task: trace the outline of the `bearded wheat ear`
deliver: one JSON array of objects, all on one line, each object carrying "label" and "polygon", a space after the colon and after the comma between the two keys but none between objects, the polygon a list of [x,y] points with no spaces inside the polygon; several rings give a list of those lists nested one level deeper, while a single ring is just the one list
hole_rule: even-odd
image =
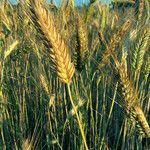
[{"label": "bearded wheat ear", "polygon": [[74,66],[71,62],[71,58],[68,52],[68,49],[60,35],[57,32],[53,22],[52,16],[43,6],[41,2],[42,2],[41,0],[35,1],[37,0],[30,0],[30,9],[32,13],[32,19],[37,29],[41,34],[41,37],[44,42],[44,43],[47,48],[47,52],[49,55],[53,63],[53,66],[57,74],[61,81],[62,81],[65,83],[69,83],[74,73]]},{"label": "bearded wheat ear", "polygon": [[122,107],[125,113],[129,119],[133,124],[134,122],[136,126],[140,135],[147,137],[150,137],[150,128],[145,116],[140,105],[137,94],[133,86],[133,85],[129,79],[126,71],[124,65],[120,64],[116,58],[114,57],[113,56],[115,63],[116,67],[119,81],[120,93],[122,97],[121,104]]},{"label": "bearded wheat ear", "polygon": [[131,23],[128,19],[123,25],[119,31],[117,33],[113,34],[110,40],[110,41],[106,46],[106,48],[104,52],[98,62],[99,62],[97,66],[96,65],[96,70],[98,70],[104,67],[107,63],[109,59],[109,58],[114,51],[119,42],[123,39],[124,35],[130,26]]}]

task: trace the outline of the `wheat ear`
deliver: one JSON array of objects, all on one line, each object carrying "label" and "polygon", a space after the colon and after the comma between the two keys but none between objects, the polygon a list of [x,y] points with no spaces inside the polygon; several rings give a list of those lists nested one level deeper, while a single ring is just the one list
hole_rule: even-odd
[{"label": "wheat ear", "polygon": [[136,17],[139,22],[141,20],[144,8],[144,0],[136,0],[136,4],[135,2],[136,8],[135,9],[136,13]]},{"label": "wheat ear", "polygon": [[38,31],[40,31],[41,35],[41,37],[43,40],[46,47],[47,47],[48,53],[53,63],[53,67],[54,67],[60,80],[64,82],[65,83],[69,83],[74,73],[74,66],[71,62],[71,58],[68,52],[68,49],[60,35],[57,32],[53,22],[52,16],[49,11],[44,8],[41,0],[30,0],[30,9],[32,13],[33,20]]},{"label": "wheat ear", "polygon": [[133,86],[133,85],[129,79],[126,71],[124,65],[119,63],[117,59],[114,56],[114,59],[117,71],[119,81],[119,85],[121,92],[122,99],[121,102],[122,108],[124,109],[125,113],[129,118],[131,122],[135,122],[137,128],[139,132],[139,134],[144,135],[142,136],[150,137],[150,128],[147,121],[145,116],[139,103],[137,94]]},{"label": "wheat ear", "polygon": [[148,48],[148,43],[150,35],[150,30],[149,32],[148,28],[146,28],[143,33],[138,42],[136,43],[134,53],[133,51],[132,66],[135,72],[140,71],[141,67],[142,66],[145,53]]},{"label": "wheat ear", "polygon": [[86,57],[87,59],[88,47],[88,39],[86,27],[85,23],[83,22],[79,14],[77,14],[76,30],[77,34],[76,32],[76,44],[74,57],[74,61],[76,69],[80,72],[84,68]]}]

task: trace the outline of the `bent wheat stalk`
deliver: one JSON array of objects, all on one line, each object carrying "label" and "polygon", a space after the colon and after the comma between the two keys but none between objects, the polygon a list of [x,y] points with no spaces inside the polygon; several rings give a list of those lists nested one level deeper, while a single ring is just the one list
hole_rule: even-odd
[{"label": "bent wheat stalk", "polygon": [[53,63],[53,67],[54,67],[60,80],[67,84],[70,101],[76,115],[77,120],[81,134],[86,150],[88,150],[88,148],[85,137],[83,128],[75,105],[72,98],[71,94],[70,85],[70,81],[74,73],[74,66],[71,62],[71,58],[68,53],[68,49],[61,37],[56,31],[56,29],[53,22],[52,15],[43,7],[42,2],[41,0],[30,0],[30,9],[32,13],[33,21],[38,31],[40,31],[42,40],[43,40],[46,47],[47,47],[50,58],[51,59]]}]

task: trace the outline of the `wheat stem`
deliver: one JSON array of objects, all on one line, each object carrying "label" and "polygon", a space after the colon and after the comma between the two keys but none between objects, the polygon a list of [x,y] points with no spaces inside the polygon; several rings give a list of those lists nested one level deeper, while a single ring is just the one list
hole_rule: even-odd
[{"label": "wheat stem", "polygon": [[88,146],[87,145],[85,136],[84,132],[81,121],[78,114],[76,107],[73,101],[70,88],[70,84],[67,84],[67,87],[70,100],[72,106],[75,113],[76,117],[79,127],[81,134],[85,147],[86,150],[88,150]]}]

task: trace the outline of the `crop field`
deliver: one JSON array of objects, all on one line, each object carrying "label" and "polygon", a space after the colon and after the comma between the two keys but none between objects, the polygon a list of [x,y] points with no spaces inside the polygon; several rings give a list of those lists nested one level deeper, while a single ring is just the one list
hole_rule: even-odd
[{"label": "crop field", "polygon": [[104,4],[98,0],[90,0],[88,4],[82,4],[78,6],[73,0],[63,0],[58,4],[44,0],[18,0],[15,5],[6,0],[0,0],[0,150],[150,150],[150,42],[150,0],[115,0],[108,4]]}]

